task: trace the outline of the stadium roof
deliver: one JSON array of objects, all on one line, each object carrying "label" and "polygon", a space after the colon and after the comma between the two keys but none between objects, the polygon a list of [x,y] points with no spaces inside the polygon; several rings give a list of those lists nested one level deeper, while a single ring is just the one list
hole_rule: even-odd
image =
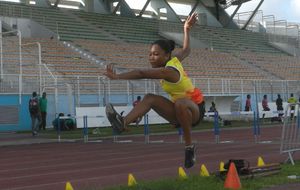
[{"label": "stadium roof", "polygon": [[[43,0],[46,2],[50,5],[64,8],[79,9],[80,7],[84,7],[86,3],[85,4],[86,0]],[[172,7],[174,10],[174,7],[179,6],[193,5],[198,0],[167,0],[167,1]],[[125,0],[125,1],[130,7],[134,6],[135,7],[140,6],[139,10],[140,9],[142,9],[145,4],[146,4],[147,0]],[[250,0],[217,0],[220,4],[225,2],[225,5],[227,1],[228,3],[226,4],[232,4],[241,2],[252,1]],[[0,0],[0,1],[19,2],[26,2],[30,4],[37,4],[38,1],[41,1],[39,0]],[[209,2],[213,2],[216,0],[204,0],[203,2],[205,3]],[[116,2],[119,0],[111,0],[111,2]],[[181,9],[185,9],[187,7],[181,7]]]}]

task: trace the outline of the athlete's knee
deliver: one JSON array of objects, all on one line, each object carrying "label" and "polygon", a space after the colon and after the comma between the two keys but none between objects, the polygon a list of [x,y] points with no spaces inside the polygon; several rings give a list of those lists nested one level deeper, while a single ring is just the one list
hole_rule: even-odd
[{"label": "athlete's knee", "polygon": [[155,98],[157,95],[150,93],[149,93],[145,95],[143,99],[143,101],[150,102],[155,101]]}]

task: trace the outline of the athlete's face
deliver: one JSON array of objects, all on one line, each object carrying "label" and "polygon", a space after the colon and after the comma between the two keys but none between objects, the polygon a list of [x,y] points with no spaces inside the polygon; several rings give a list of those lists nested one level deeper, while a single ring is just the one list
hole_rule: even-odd
[{"label": "athlete's face", "polygon": [[164,67],[166,63],[170,58],[170,53],[166,53],[159,45],[155,44],[153,45],[152,45],[150,50],[149,57],[149,61],[152,66],[152,68]]}]

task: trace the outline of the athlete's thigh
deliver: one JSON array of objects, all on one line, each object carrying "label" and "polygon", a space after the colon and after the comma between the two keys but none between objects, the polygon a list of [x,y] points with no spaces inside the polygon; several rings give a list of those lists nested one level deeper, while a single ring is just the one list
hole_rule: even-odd
[{"label": "athlete's thigh", "polygon": [[152,109],[156,112],[161,116],[171,123],[175,124],[177,123],[176,114],[174,107],[174,103],[168,99],[162,96],[158,95],[151,94],[152,98],[154,98],[152,105]]},{"label": "athlete's thigh", "polygon": [[178,99],[175,103],[176,104],[180,104],[185,106],[189,109],[192,114],[192,122],[193,124],[197,122],[199,119],[200,115],[198,105],[191,100],[186,98],[180,98],[182,99]]}]

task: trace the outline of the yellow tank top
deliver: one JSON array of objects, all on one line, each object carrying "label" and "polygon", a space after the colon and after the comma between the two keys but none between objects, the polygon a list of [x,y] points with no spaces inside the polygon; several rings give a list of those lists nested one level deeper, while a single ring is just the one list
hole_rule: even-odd
[{"label": "yellow tank top", "polygon": [[203,100],[203,95],[201,91],[197,88],[195,88],[190,79],[187,75],[183,68],[181,63],[177,58],[176,56],[169,61],[167,63],[165,67],[171,67],[177,70],[180,74],[180,79],[175,83],[169,82],[165,80],[162,79],[160,82],[162,87],[165,92],[169,94],[170,97],[172,102],[174,102],[178,99],[183,98],[188,98],[190,99],[197,104],[201,103]]}]

